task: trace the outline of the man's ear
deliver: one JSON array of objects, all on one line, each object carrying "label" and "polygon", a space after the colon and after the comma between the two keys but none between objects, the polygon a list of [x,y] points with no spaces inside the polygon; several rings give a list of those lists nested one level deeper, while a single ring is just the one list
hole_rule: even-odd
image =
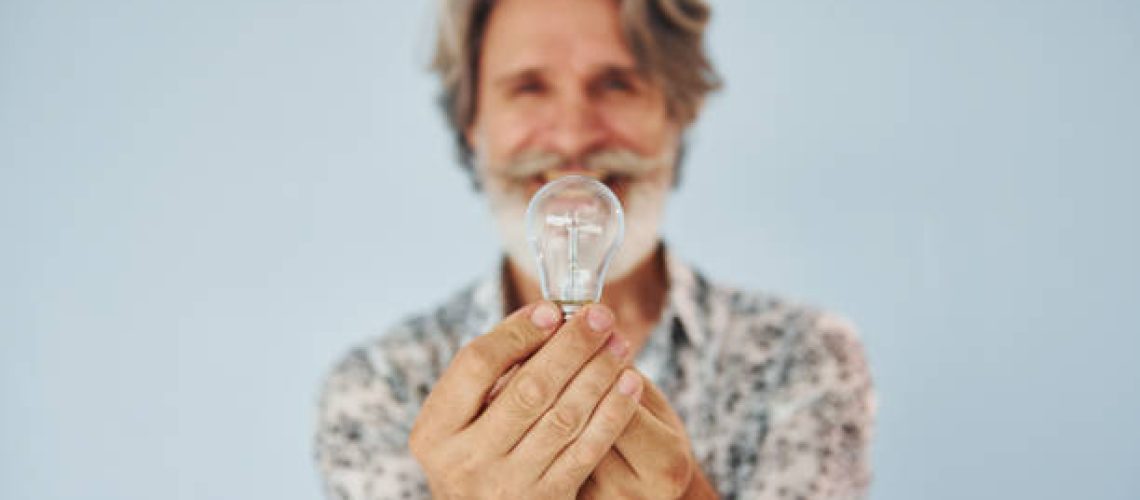
[{"label": "man's ear", "polygon": [[677,140],[676,150],[674,158],[672,188],[674,190],[678,190],[681,180],[683,168],[688,148],[688,129],[686,128],[681,130],[680,134]]},{"label": "man's ear", "polygon": [[463,142],[461,149],[461,159],[468,172],[471,182],[472,188],[477,192],[482,191],[482,160],[481,156],[484,148],[481,142],[484,140],[479,128],[473,123],[466,128],[459,137]]},{"label": "man's ear", "polygon": [[481,145],[479,140],[481,135],[477,126],[473,121],[464,131],[463,135],[469,149],[476,158],[479,154],[479,150]]}]

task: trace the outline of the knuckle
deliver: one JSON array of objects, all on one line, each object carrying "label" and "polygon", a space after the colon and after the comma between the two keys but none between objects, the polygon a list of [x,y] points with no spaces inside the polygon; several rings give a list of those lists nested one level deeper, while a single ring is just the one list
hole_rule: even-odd
[{"label": "knuckle", "polygon": [[564,406],[560,405],[553,408],[547,413],[547,427],[557,436],[564,439],[568,439],[574,436],[577,432],[581,423],[582,419],[579,412],[568,406]]},{"label": "knuckle", "polygon": [[466,479],[478,476],[480,467],[479,467],[475,455],[468,455],[451,466],[452,470],[461,478]]},{"label": "knuckle", "polygon": [[516,352],[525,351],[529,349],[531,342],[532,335],[526,326],[515,323],[508,323],[500,326],[495,335],[498,341],[502,342],[511,352]]},{"label": "knuckle", "polygon": [[495,357],[493,349],[482,339],[477,339],[460,349],[456,356],[456,361],[463,364],[470,370],[479,374],[489,374],[495,372]]},{"label": "knuckle", "polygon": [[688,486],[692,476],[694,466],[691,460],[683,454],[676,454],[674,456],[665,461],[661,472],[664,480],[659,483],[664,490],[664,493],[670,496],[675,496],[683,493]]},{"label": "knuckle", "polygon": [[595,398],[599,398],[604,395],[612,384],[598,377],[585,377],[578,383],[582,384],[583,389],[586,393]]},{"label": "knuckle", "polygon": [[526,412],[533,412],[543,407],[548,395],[549,391],[541,377],[532,373],[521,371],[516,380],[512,393],[511,399],[517,408]]},{"label": "knuckle", "polygon": [[566,469],[568,476],[567,481],[572,481],[577,478],[581,477],[592,471],[597,457],[606,451],[603,447],[604,444],[594,441],[580,441],[579,445],[568,449],[566,460],[567,460]]},{"label": "knuckle", "polygon": [[572,351],[564,355],[554,356],[542,360],[542,365],[545,372],[566,384],[573,378],[573,374],[579,370],[582,366],[582,362],[588,358],[588,354],[580,354],[576,352]]},{"label": "knuckle", "polygon": [[596,414],[597,424],[600,432],[608,436],[617,435],[625,426],[629,420],[629,416],[624,413],[621,408],[608,408],[601,411]]}]

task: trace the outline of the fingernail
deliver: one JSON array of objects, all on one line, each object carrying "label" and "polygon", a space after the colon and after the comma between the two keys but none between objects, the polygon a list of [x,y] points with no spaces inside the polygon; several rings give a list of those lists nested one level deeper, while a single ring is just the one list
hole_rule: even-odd
[{"label": "fingernail", "polygon": [[626,354],[629,350],[629,343],[623,339],[616,333],[611,336],[607,343],[608,350],[616,357],[620,359],[625,357]]},{"label": "fingernail", "polygon": [[618,382],[618,391],[622,394],[628,396],[632,396],[639,388],[641,384],[640,376],[631,371],[628,370],[623,373]]},{"label": "fingernail", "polygon": [[596,332],[606,332],[613,326],[613,316],[605,306],[594,306],[589,308],[587,315],[587,321],[590,327]]},{"label": "fingernail", "polygon": [[542,303],[535,308],[530,317],[531,320],[534,325],[542,329],[548,329],[552,327],[557,323],[558,317],[558,313],[553,306],[547,303]]}]

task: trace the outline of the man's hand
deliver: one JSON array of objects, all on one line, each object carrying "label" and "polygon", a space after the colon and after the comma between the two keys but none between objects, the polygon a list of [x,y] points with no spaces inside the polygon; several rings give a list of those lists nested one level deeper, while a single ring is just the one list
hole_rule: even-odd
[{"label": "man's hand", "polygon": [[[600,304],[587,307],[559,328],[558,308],[544,302],[525,307],[504,320],[489,333],[476,338],[461,349],[425,401],[410,433],[409,448],[424,470],[434,498],[572,498],[609,451],[638,409],[643,379],[625,367],[628,361],[628,344],[612,334],[613,314]],[[490,403],[483,407],[497,380],[514,365],[526,360]]]},{"label": "man's hand", "polygon": [[611,451],[603,459],[581,491],[579,498],[626,498],[649,499],[716,498],[716,494],[701,474],[691,452],[690,444],[683,424],[658,388],[648,380],[643,381],[645,387],[640,406]]}]

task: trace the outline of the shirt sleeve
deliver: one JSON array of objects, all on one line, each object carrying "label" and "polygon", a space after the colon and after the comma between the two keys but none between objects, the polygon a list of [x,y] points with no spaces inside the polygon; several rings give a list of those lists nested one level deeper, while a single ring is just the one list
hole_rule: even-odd
[{"label": "shirt sleeve", "polygon": [[782,362],[774,374],[775,384],[768,412],[767,430],[757,444],[757,466],[741,483],[741,497],[763,499],[845,499],[866,497],[871,477],[869,450],[874,419],[874,397],[869,369],[855,329],[844,320],[826,314],[818,317],[810,326],[790,334]]},{"label": "shirt sleeve", "polygon": [[419,404],[413,389],[416,383],[412,374],[380,349],[373,347],[356,349],[337,364],[328,376],[321,392],[314,446],[314,454],[327,498],[349,500],[431,498],[423,474],[407,447],[407,438]]}]

